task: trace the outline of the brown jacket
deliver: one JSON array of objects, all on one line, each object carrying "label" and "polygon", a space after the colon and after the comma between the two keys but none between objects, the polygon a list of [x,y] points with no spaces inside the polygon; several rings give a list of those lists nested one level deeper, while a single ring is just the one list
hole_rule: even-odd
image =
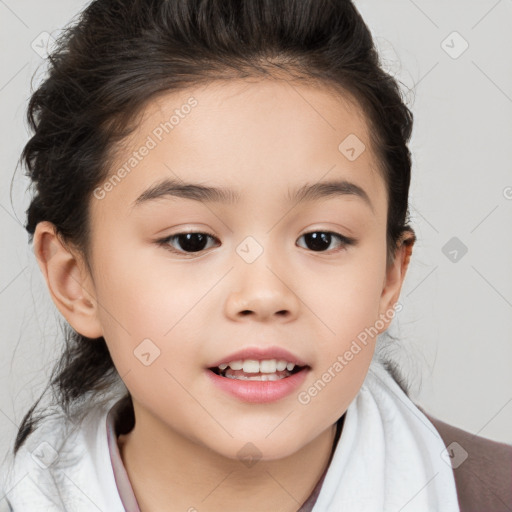
[{"label": "brown jacket", "polygon": [[452,464],[460,508],[461,512],[512,512],[512,445],[493,441],[470,433],[445,423],[433,417],[417,405],[420,410],[425,414],[439,432],[454,462]]}]

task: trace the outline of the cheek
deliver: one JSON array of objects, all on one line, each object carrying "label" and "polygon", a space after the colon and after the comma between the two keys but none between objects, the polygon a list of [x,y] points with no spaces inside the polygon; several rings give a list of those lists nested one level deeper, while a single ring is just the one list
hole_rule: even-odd
[{"label": "cheek", "polygon": [[329,414],[333,420],[344,412],[359,390],[367,373],[374,351],[377,338],[376,322],[379,318],[379,306],[385,274],[385,247],[369,246],[352,258],[346,265],[329,273],[323,280],[322,294],[318,286],[318,293],[309,293],[311,309],[316,312],[321,320],[322,335],[317,336],[318,358],[312,382],[304,389],[299,401],[312,415]]},{"label": "cheek", "polygon": [[[125,242],[117,244],[113,243],[105,246],[97,257],[101,260],[101,273],[98,285],[98,299],[110,310],[102,315],[107,323],[115,319],[122,321],[127,331],[135,331],[148,330],[144,335],[154,334],[163,335],[193,306],[215,281],[211,271],[208,275],[197,272],[183,263],[178,263],[176,259],[167,258],[165,249],[148,242],[141,248],[141,243],[131,246]],[[123,250],[116,250],[116,247],[123,245]]]},{"label": "cheek", "polygon": [[364,258],[357,256],[339,268],[331,269],[322,276],[310,276],[316,279],[308,279],[310,290],[306,289],[307,283],[301,285],[305,299],[321,320],[323,334],[320,338],[327,344],[338,350],[342,348],[344,343],[355,337],[366,328],[372,326],[378,318],[379,308],[384,281],[384,265],[376,258]]},{"label": "cheek", "polygon": [[325,334],[316,338],[318,358],[312,376],[297,398],[300,405],[311,418],[323,418],[326,423],[335,421],[344,413],[358,392],[365,378],[374,353],[377,334],[374,328],[378,318],[379,292],[372,283],[372,278],[360,276],[359,286],[352,286],[348,277],[344,282],[345,287],[341,287],[334,295],[323,312],[322,320],[330,329],[324,328]]},{"label": "cheek", "polygon": [[162,274],[157,268],[129,259],[116,258],[112,252],[112,264],[106,267],[108,278],[103,281],[100,297],[102,303],[101,320],[104,330],[104,334],[114,365],[133,398],[155,410],[166,409],[172,404],[173,410],[181,410],[190,402],[190,398],[180,385],[202,370],[199,366],[192,367],[191,362],[199,359],[199,322],[193,322],[195,310],[200,307],[199,299],[207,290],[197,282],[189,287],[190,279],[184,272]]},{"label": "cheek", "polygon": [[[183,266],[173,265],[163,256],[155,258],[153,248],[153,259],[149,260],[145,251],[117,251],[112,244],[99,255],[101,262],[101,273],[96,290],[99,306],[98,313],[111,354],[121,375],[133,369],[134,362],[139,367],[138,352],[157,354],[156,364],[160,365],[164,363],[169,368],[178,366],[195,348],[194,340],[199,334],[200,323],[191,321],[203,305],[200,301],[218,279],[211,272],[206,276],[191,272],[185,272]],[[179,350],[171,345],[179,339]]]}]

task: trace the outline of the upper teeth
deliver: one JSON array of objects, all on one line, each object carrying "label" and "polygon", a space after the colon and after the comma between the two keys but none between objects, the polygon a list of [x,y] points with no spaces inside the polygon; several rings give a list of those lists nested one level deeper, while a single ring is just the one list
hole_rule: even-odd
[{"label": "upper teeth", "polygon": [[225,370],[228,366],[233,370],[242,370],[246,373],[273,373],[277,371],[283,371],[285,370],[292,371],[296,364],[282,360],[271,359],[258,361],[260,360],[244,359],[246,360],[237,360],[221,364],[217,367],[221,370]]}]

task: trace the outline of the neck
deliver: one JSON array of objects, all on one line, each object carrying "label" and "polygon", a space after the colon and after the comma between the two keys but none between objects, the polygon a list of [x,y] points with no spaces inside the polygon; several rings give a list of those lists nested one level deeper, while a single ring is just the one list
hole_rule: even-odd
[{"label": "neck", "polygon": [[289,456],[275,460],[265,460],[244,464],[240,461],[222,456],[204,445],[196,443],[145,415],[137,415],[137,421],[132,431],[119,437],[120,453],[141,511],[162,510],[190,511],[207,509],[212,512],[279,510],[285,512],[296,512],[307,499],[329,464],[336,432],[336,424],[323,432],[308,444]]}]

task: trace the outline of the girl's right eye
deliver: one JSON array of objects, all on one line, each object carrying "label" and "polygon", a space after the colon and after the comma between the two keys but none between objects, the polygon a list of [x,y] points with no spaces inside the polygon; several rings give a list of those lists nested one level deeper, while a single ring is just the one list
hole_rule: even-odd
[{"label": "girl's right eye", "polygon": [[[184,232],[171,235],[163,239],[157,240],[157,243],[172,252],[177,253],[182,255],[186,255],[191,253],[200,252],[206,249],[205,245],[209,239],[217,240],[218,239],[209,233],[195,232]],[[176,249],[172,245],[173,243],[177,243],[181,246],[183,250]]]}]

